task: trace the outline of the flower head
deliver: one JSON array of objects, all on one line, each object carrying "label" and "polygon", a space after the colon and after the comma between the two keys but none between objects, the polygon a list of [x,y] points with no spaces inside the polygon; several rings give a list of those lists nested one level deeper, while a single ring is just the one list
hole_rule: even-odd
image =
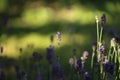
[{"label": "flower head", "polygon": [[104,13],[101,18],[101,26],[103,27],[105,25],[106,19],[106,15]]},{"label": "flower head", "polygon": [[115,47],[117,43],[116,42],[115,38],[112,38],[111,41],[111,47]]},{"label": "flower head", "polygon": [[97,24],[99,20],[98,19],[98,15],[95,16],[96,22]]},{"label": "flower head", "polygon": [[78,59],[77,61],[77,65],[75,67],[75,71],[78,72],[82,72],[84,67],[84,64],[83,64],[81,59]]},{"label": "flower head", "polygon": [[104,61],[102,62],[106,64],[108,61],[108,60],[107,56],[104,56],[102,61]]},{"label": "flower head", "polygon": [[61,33],[58,31],[56,34],[57,39],[58,41],[58,45],[60,45],[61,41]]},{"label": "flower head", "polygon": [[114,63],[110,62],[107,62],[104,66],[104,71],[110,73],[112,76],[114,72]]},{"label": "flower head", "polygon": [[50,64],[53,63],[54,59],[54,47],[52,46],[49,47],[45,50],[47,51],[46,54],[46,58]]},{"label": "flower head", "polygon": [[93,51],[95,51],[97,44],[97,42],[94,42],[92,46]]},{"label": "flower head", "polygon": [[69,59],[69,64],[72,65],[74,64],[74,59],[72,58]]},{"label": "flower head", "polygon": [[104,53],[105,49],[106,48],[102,45],[101,45],[98,50],[100,53]]},{"label": "flower head", "polygon": [[85,72],[84,75],[85,80],[91,80],[92,77],[91,76],[88,72]]},{"label": "flower head", "polygon": [[89,54],[88,51],[84,51],[83,53],[83,57],[86,58],[87,58]]}]

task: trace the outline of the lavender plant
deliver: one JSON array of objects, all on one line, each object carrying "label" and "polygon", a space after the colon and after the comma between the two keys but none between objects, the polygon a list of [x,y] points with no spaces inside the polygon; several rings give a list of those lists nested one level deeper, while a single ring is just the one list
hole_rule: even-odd
[{"label": "lavender plant", "polygon": [[119,58],[120,57],[118,51],[120,45],[119,44],[119,38],[113,37],[110,42],[110,48],[107,52],[107,49],[105,52],[105,47],[103,41],[103,31],[106,21],[106,16],[104,13],[101,18],[100,24],[101,22],[101,27],[99,27],[99,21],[98,16],[96,16],[97,32],[97,44],[96,48],[95,46],[93,46],[93,50],[91,62],[91,68],[93,72],[94,75],[92,76],[95,76],[94,70],[96,67],[94,64],[94,58],[97,57],[97,60],[98,68],[96,69],[98,72],[99,73],[97,78],[99,78],[96,80],[116,80],[120,79],[120,74],[119,76],[120,67],[119,69],[120,65]]}]

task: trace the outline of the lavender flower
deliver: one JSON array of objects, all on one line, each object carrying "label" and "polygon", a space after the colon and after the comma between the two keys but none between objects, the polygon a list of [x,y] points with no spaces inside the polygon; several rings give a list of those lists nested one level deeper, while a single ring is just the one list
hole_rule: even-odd
[{"label": "lavender flower", "polygon": [[61,33],[58,31],[56,35],[58,41],[58,45],[60,45],[61,41]]},{"label": "lavender flower", "polygon": [[100,46],[98,50],[100,53],[104,53],[105,49],[106,48],[102,45],[103,46]]},{"label": "lavender flower", "polygon": [[114,63],[110,62],[107,62],[104,66],[104,71],[110,73],[112,76],[114,72]]},{"label": "lavender flower", "polygon": [[75,66],[75,70],[78,74],[79,71],[79,73],[83,71],[84,65],[85,64],[83,64],[81,59],[78,59],[77,61],[77,65]]},{"label": "lavender flower", "polygon": [[74,63],[74,59],[72,58],[69,59],[69,64],[72,66]]},{"label": "lavender flower", "polygon": [[112,38],[111,41],[111,47],[115,47],[117,43],[116,42],[115,38]]},{"label": "lavender flower", "polygon": [[92,46],[93,51],[95,51],[97,44],[97,42],[94,42]]},{"label": "lavender flower", "polygon": [[105,25],[106,21],[106,15],[104,13],[101,18],[101,26],[103,27]]},{"label": "lavender flower", "polygon": [[88,51],[84,51],[83,54],[83,58],[87,58],[89,54]]},{"label": "lavender flower", "polygon": [[62,80],[60,79],[64,80],[64,73],[63,69],[61,69],[60,63],[57,61],[54,65],[53,63],[52,72],[53,76],[53,80],[60,80],[58,79]]},{"label": "lavender flower", "polygon": [[107,56],[104,56],[103,59],[103,63],[105,63],[105,65],[108,61],[108,60]]},{"label": "lavender flower", "polygon": [[50,45],[51,46],[47,48],[46,58],[50,64],[53,63],[54,59],[54,47]]},{"label": "lavender flower", "polygon": [[91,80],[92,79],[91,75],[87,72],[85,72],[84,75],[84,80]]}]

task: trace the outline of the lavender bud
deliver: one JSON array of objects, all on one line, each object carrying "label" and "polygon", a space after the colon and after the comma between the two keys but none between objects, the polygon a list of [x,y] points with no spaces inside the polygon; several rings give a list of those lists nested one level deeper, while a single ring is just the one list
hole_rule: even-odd
[{"label": "lavender bud", "polygon": [[103,46],[100,46],[98,50],[100,53],[104,53],[105,49],[106,48],[102,45]]},{"label": "lavender bud", "polygon": [[106,19],[106,15],[104,13],[101,18],[101,26],[103,27],[105,25]]},{"label": "lavender bud", "polygon": [[95,16],[96,22],[97,24],[99,22],[98,17],[98,15]]},{"label": "lavender bud", "polygon": [[72,66],[74,63],[74,59],[72,58],[69,59],[69,64]]},{"label": "lavender bud", "polygon": [[61,41],[61,33],[59,32],[57,32],[56,36],[58,41],[58,45],[60,45]]}]

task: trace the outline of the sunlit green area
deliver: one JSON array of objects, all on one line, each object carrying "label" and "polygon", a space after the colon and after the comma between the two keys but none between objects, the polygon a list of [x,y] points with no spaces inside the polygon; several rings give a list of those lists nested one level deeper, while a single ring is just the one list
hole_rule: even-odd
[{"label": "sunlit green area", "polygon": [[[44,57],[43,61],[42,63],[46,65],[48,64],[46,60],[45,61],[46,48],[51,44],[50,40],[50,36],[53,35],[54,39],[53,44],[55,48],[55,55],[58,55],[63,58],[61,58],[61,63],[63,60],[62,66],[63,64],[65,71],[66,69],[66,74],[68,77],[67,72],[69,66],[68,62],[69,58],[73,56],[73,51],[72,51],[75,47],[77,50],[77,56],[78,54],[79,58],[84,50],[88,50],[89,54],[90,55],[91,55],[92,49],[91,51],[92,45],[92,43],[96,41],[96,32],[95,15],[99,15],[98,16],[100,20],[102,14],[106,14],[107,19],[104,32],[105,36],[103,37],[107,40],[110,39],[109,33],[111,29],[115,29],[116,33],[120,34],[119,26],[120,24],[120,1],[118,0],[104,0],[99,1],[91,0],[92,1],[86,0],[88,1],[80,0],[29,0],[0,0],[0,46],[3,46],[4,48],[3,54],[0,54],[0,56],[4,57],[8,59],[13,59],[14,61],[19,60],[20,55],[22,55],[22,59],[25,60],[32,55],[33,52],[36,51],[40,52]],[[60,45],[58,45],[56,35],[57,31],[60,31],[62,36]],[[20,53],[19,48],[23,48],[22,54]],[[87,66],[89,66],[89,59],[92,57],[89,57],[88,61],[86,65]],[[8,31],[9,27],[11,29],[10,34]],[[109,44],[108,40],[105,44]],[[9,72],[8,73],[12,72],[12,68]],[[25,64],[23,60],[23,62],[23,67]],[[20,64],[22,64],[22,61],[20,61]],[[3,59],[3,61],[7,61]],[[10,75],[7,76],[10,77]],[[107,36],[108,38],[105,37]]]}]

